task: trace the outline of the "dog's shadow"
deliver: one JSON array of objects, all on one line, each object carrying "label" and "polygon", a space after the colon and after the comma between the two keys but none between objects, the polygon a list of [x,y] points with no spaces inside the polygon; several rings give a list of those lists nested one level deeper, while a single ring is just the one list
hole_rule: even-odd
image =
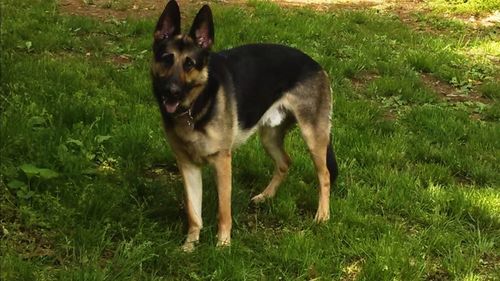
[{"label": "dog's shadow", "polygon": [[[187,230],[187,221],[183,182],[178,168],[173,160],[166,163],[158,164],[154,164],[144,170],[144,178],[145,182],[137,185],[136,192],[138,200],[140,201],[144,216],[148,219],[156,223],[161,227],[173,229],[183,232]],[[203,179],[203,203],[202,212],[204,226],[216,225],[217,216],[217,189],[212,169],[204,168],[202,177]]]},{"label": "dog's shadow", "polygon": [[[183,182],[174,161],[163,164],[154,164],[144,172],[145,183],[137,185],[136,195],[141,204],[144,216],[163,228],[171,229],[182,237],[187,228],[187,218],[185,210]],[[283,195],[278,194],[275,198],[260,204],[253,203],[250,199],[264,188],[271,175],[263,176],[260,169],[242,169],[234,173],[233,200],[233,213],[237,228],[238,221],[244,225],[254,223],[255,218],[259,216],[261,226],[275,228],[281,224],[283,219],[279,214],[274,212],[275,208],[274,204],[279,204],[278,200],[282,199]],[[203,170],[203,214],[204,226],[211,229],[217,225],[217,199],[216,184],[212,170],[207,168]],[[314,216],[317,206],[317,190],[315,186],[316,180],[312,174],[308,185],[301,190],[289,191],[295,194],[288,195],[295,201],[297,214],[294,215],[305,220]],[[332,187],[331,192],[331,197],[346,198],[348,191],[340,177]],[[286,189],[291,183],[285,180],[281,192],[287,193]]]},{"label": "dog's shadow", "polygon": [[144,182],[137,185],[136,191],[137,197],[141,204],[145,217],[154,221],[160,225],[171,227],[177,226],[181,220],[185,220],[184,203],[184,192],[182,180],[174,161],[166,163],[154,164],[144,170]]}]

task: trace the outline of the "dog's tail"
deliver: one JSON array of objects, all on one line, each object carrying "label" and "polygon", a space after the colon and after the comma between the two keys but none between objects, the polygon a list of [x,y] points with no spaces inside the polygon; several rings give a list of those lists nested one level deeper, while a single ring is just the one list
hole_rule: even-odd
[{"label": "dog's tail", "polygon": [[327,148],[326,159],[327,168],[328,168],[330,175],[330,183],[333,184],[338,176],[339,172],[338,169],[338,165],[336,159],[335,153],[333,149],[333,138],[331,135],[330,140],[330,141]]}]

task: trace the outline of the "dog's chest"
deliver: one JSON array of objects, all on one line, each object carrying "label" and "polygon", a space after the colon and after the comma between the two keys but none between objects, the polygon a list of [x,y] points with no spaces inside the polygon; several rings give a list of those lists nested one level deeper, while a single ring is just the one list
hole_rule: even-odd
[{"label": "dog's chest", "polygon": [[224,142],[223,138],[224,134],[213,132],[209,129],[202,132],[195,130],[190,126],[177,126],[167,131],[167,136],[169,136],[169,141],[175,143],[183,152],[187,156],[195,163],[204,163],[207,157],[216,153],[225,147],[223,147]]}]

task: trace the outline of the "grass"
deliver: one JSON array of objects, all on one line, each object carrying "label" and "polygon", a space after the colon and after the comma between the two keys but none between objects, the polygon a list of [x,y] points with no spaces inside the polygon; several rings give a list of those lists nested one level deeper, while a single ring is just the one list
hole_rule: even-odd
[{"label": "grass", "polygon": [[[330,74],[334,93],[333,131],[341,172],[331,197],[332,218],[325,226],[311,223],[317,203],[314,169],[297,130],[291,133],[286,144],[294,162],[290,174],[274,200],[261,206],[252,206],[249,201],[270,180],[272,165],[255,138],[235,152],[233,204],[234,219],[233,244],[229,249],[215,249],[216,195],[212,170],[205,169],[204,222],[201,244],[192,255],[179,251],[185,230],[181,183],[171,153],[163,137],[158,110],[151,93],[148,70],[153,22],[150,18],[106,21],[62,14],[54,1],[6,1],[2,5],[0,132],[1,280],[299,280],[319,278],[326,280],[497,280],[500,275],[500,161],[500,119],[498,66],[482,53],[468,53],[478,46],[495,44],[489,29],[473,29],[441,18],[414,16],[420,25],[436,32],[422,32],[404,24],[391,13],[340,10],[329,14],[300,9],[282,9],[269,3],[251,2],[244,7],[213,4],[216,23],[216,50],[253,42],[276,42],[300,48],[319,61]],[[436,78],[461,99],[451,100],[424,81],[427,74]]]}]

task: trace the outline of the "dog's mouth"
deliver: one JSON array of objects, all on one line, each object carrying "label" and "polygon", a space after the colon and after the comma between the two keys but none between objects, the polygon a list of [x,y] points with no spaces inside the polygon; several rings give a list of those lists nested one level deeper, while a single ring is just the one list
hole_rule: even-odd
[{"label": "dog's mouth", "polygon": [[179,105],[179,101],[173,101],[163,100],[163,105],[165,109],[168,113],[174,113],[177,109]]}]

